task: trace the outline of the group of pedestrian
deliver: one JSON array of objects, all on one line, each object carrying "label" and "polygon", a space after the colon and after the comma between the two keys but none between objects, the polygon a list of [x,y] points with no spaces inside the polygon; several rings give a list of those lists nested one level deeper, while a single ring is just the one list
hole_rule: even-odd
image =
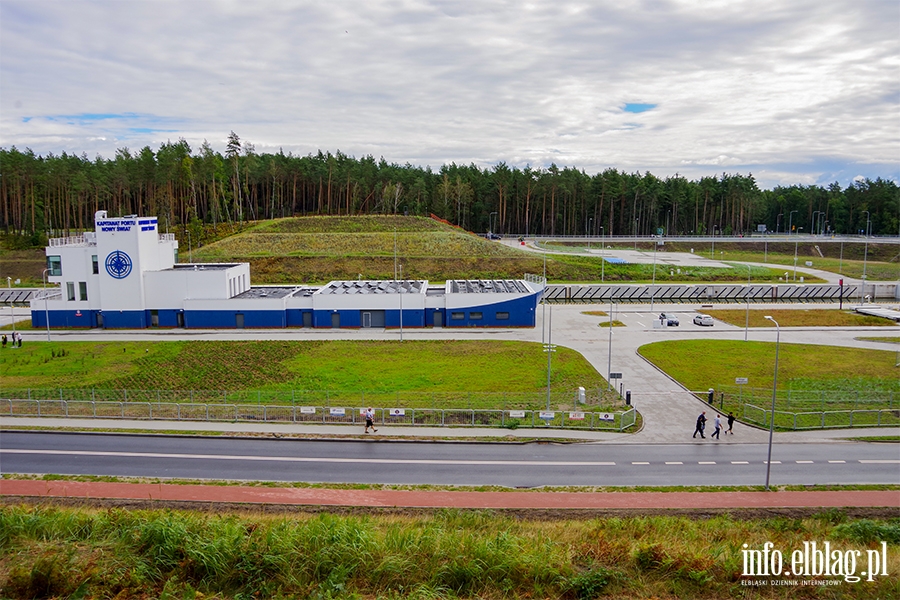
[{"label": "group of pedestrian", "polygon": [[[705,428],[707,419],[705,410],[698,417],[696,421],[696,425],[694,433],[692,437],[695,438],[699,432],[701,438],[705,440]],[[720,440],[720,434],[723,428],[720,414],[716,414],[714,421],[714,431],[711,437]],[[733,426],[735,418],[732,412],[728,412],[727,421],[728,429],[724,431],[727,434],[733,434]]]},{"label": "group of pedestrian", "polygon": [[[17,332],[12,332],[11,337],[12,347],[22,347],[22,338],[21,334]],[[6,334],[2,334],[2,348],[6,348],[9,340]]]}]

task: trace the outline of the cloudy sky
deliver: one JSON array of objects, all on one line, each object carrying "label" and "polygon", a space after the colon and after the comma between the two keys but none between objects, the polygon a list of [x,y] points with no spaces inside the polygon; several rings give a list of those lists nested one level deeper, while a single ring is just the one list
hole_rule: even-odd
[{"label": "cloudy sky", "polygon": [[752,173],[761,185],[849,183],[856,177],[900,179],[900,3],[896,0],[620,0],[515,2],[488,0],[237,1],[213,0],[0,0],[0,147],[30,148],[40,154],[70,152],[112,158],[118,148],[138,149],[184,138],[195,151],[204,140],[222,152],[230,130],[262,152],[314,153],[321,150],[436,167],[449,162],[490,166],[502,161],[521,167],[574,166],[593,174],[608,167],[692,178],[726,172]]}]

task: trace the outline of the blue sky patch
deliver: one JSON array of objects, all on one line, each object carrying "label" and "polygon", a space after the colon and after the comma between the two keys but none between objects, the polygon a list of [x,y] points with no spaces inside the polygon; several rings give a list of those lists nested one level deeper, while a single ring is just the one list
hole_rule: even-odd
[{"label": "blue sky patch", "polygon": [[639,103],[626,103],[623,109],[625,112],[634,113],[640,113],[648,111],[656,108],[657,104]]}]

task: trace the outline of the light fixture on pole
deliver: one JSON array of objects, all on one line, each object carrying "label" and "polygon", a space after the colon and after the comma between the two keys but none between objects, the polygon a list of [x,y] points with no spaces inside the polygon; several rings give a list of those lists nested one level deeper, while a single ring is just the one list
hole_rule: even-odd
[{"label": "light fixture on pole", "polygon": [[402,269],[402,264],[400,264],[399,269],[401,280],[398,287],[399,301],[399,334],[400,342],[404,341],[403,340],[403,307],[402,302],[403,292]]},{"label": "light fixture on pole", "polygon": [[822,212],[817,210],[818,211],[813,211],[812,224],[811,232],[813,236],[814,235],[815,235],[817,231],[818,215]]},{"label": "light fixture on pole", "polygon": [[551,305],[548,326],[548,332],[547,343],[544,349],[548,356],[547,367],[547,398],[546,409],[549,413],[551,405],[551,363],[552,353],[556,351],[552,343],[552,307]]},{"label": "light fixture on pole", "polygon": [[651,313],[655,312],[654,311],[655,289],[655,282],[656,260],[658,243],[654,243],[653,264],[652,276],[651,291]]},{"label": "light fixture on pole", "polygon": [[796,212],[800,212],[797,210],[791,210],[789,214],[789,224],[788,235],[791,235],[793,231],[792,224],[792,215]]},{"label": "light fixture on pole", "polygon": [[780,327],[776,320],[770,316],[765,316],[765,319],[772,321],[776,327],[776,337],[775,358],[772,400],[769,431],[768,450],[768,456],[767,463],[765,489],[769,490],[773,437],[777,386],[778,364],[778,359],[780,339]]},{"label": "light fixture on pole", "polygon": [[601,279],[601,283],[604,283],[605,279],[605,260],[604,256],[605,236],[605,231],[603,226],[601,226]]},{"label": "light fixture on pole", "polygon": [[588,243],[588,251],[590,254],[590,243],[591,245],[590,237],[592,234],[592,226],[593,218],[589,218],[589,224],[588,231],[586,235]]},{"label": "light fixture on pole", "polygon": [[499,214],[495,211],[490,213],[489,218],[489,223],[490,231],[489,233],[493,235],[494,231],[493,226],[493,216],[497,214]]},{"label": "light fixture on pole", "polygon": [[43,270],[42,276],[44,284],[44,289],[43,289],[45,304],[45,316],[47,332],[47,336],[48,342],[51,341],[50,331],[49,316],[48,304],[47,281],[47,275],[50,270],[49,268]]},{"label": "light fixture on pole", "polygon": [[751,275],[751,267],[748,263],[748,282],[747,289],[745,293],[746,303],[746,310],[745,333],[745,341],[748,341],[749,321],[749,301],[750,297]]},{"label": "light fixture on pole", "polygon": [[782,216],[783,218],[783,213],[781,213],[777,215],[776,222],[776,232],[775,230],[776,236],[778,232],[781,219]]},{"label": "light fixture on pole", "polygon": [[608,392],[611,388],[611,346],[612,340],[613,318],[613,302],[614,301],[610,300],[609,323],[609,331],[608,354],[608,370],[607,374],[608,386]]},{"label": "light fixture on pole", "polygon": [[637,249],[637,227],[638,221],[639,220],[635,219],[634,224],[634,246],[635,252]]},{"label": "light fixture on pole", "polygon": [[10,310],[12,327],[13,337],[13,341],[15,345],[16,334],[14,309],[13,298],[11,292],[11,277],[8,276],[7,278],[9,294]]},{"label": "light fixture on pole", "polygon": [[862,303],[864,295],[866,280],[867,256],[867,250],[870,227],[870,215],[869,211],[863,211],[867,214],[866,229],[865,245],[864,256],[864,265],[861,284],[860,289],[860,302]]}]

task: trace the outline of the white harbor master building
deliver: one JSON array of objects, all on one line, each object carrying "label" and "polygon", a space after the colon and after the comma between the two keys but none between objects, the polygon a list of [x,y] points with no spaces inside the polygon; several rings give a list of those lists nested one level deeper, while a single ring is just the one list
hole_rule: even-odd
[{"label": "white harbor master building", "polygon": [[521,280],[452,280],[435,287],[422,280],[380,281],[334,281],[322,287],[298,286],[273,286],[251,287],[249,263],[229,263],[177,264],[178,243],[172,234],[159,234],[157,217],[108,217],[105,210],[95,213],[95,231],[80,236],[52,239],[46,249],[48,281],[59,286],[36,295],[31,301],[33,327],[70,328],[274,328],[297,327],[334,328],[392,328],[401,327],[534,327],[536,307],[547,285],[543,278],[527,275]]}]

